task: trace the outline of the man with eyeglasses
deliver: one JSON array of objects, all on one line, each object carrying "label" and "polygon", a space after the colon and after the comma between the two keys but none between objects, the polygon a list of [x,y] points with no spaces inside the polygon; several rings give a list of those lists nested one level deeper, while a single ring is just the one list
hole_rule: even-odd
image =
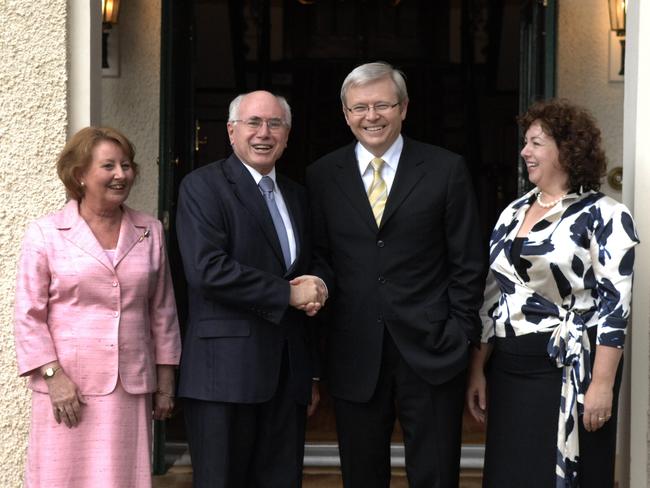
[{"label": "man with eyeglasses", "polygon": [[301,483],[306,416],[314,411],[318,402],[318,389],[312,381],[318,374],[312,356],[310,327],[304,311],[313,316],[324,303],[327,293],[323,282],[314,276],[302,275],[310,266],[311,247],[307,226],[307,198],[304,188],[276,173],[275,165],[286,147],[291,124],[290,108],[285,99],[265,91],[255,91],[235,98],[231,103],[227,128],[233,152],[228,158],[197,169],[184,178],[180,188],[177,218],[177,235],[188,285],[189,313],[182,354],[178,395],[182,398],[193,470],[193,487],[217,488],[294,488]]},{"label": "man with eyeglasses", "polygon": [[484,266],[478,213],[469,176],[462,157],[439,147],[412,140],[400,134],[409,101],[403,73],[379,61],[357,67],[344,80],[341,91],[342,112],[357,141],[319,159],[307,169],[307,184],[312,202],[314,254],[312,273],[323,278],[329,290],[327,381],[334,404],[344,487],[349,488],[388,488],[390,481],[390,442],[396,417],[399,421],[404,437],[407,474],[410,488],[449,488],[458,486],[464,389],[469,345],[479,341],[478,310],[481,302]]}]

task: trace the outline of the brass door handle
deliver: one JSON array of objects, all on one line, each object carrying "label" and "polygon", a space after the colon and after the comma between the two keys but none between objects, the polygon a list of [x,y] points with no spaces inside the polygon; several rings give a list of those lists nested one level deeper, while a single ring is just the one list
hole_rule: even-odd
[{"label": "brass door handle", "polygon": [[622,191],[623,175],[623,168],[619,166],[613,168],[608,172],[607,177],[608,184],[614,189],[618,191]]},{"label": "brass door handle", "polygon": [[196,152],[200,151],[200,146],[206,144],[207,144],[208,141],[207,137],[200,138],[200,134],[201,128],[200,123],[198,119],[196,119],[195,122],[195,141],[194,147]]}]

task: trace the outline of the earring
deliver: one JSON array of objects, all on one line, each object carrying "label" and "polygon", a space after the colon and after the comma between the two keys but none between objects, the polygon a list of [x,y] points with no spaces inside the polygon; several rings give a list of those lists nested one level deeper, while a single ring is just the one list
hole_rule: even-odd
[{"label": "earring", "polygon": [[80,184],[81,187],[85,187],[85,182],[81,181]]}]

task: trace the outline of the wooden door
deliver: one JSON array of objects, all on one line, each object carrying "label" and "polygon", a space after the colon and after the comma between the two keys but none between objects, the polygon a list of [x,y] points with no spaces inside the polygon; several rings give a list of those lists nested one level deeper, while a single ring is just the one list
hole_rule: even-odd
[{"label": "wooden door", "polygon": [[[522,0],[520,24],[520,43],[521,47],[520,70],[519,113],[523,113],[534,101],[555,97],[556,65],[556,38],[557,4],[556,0]],[[523,194],[531,188],[524,165],[519,165],[518,178],[518,194]]]}]

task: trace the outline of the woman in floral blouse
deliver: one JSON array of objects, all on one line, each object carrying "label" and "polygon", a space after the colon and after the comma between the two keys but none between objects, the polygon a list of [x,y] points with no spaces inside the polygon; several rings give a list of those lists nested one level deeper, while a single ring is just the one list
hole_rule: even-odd
[{"label": "woman in floral blouse", "polygon": [[607,166],[599,129],[588,112],[561,99],[535,103],[519,120],[526,137],[521,153],[534,189],[509,205],[500,216],[490,241],[490,267],[482,309],[483,335],[481,347],[473,352],[467,394],[468,409],[478,421],[488,423],[483,487],[514,488],[613,487],[617,404],[627,319],[630,309],[635,244],[639,242],[629,209],[598,191]]}]

